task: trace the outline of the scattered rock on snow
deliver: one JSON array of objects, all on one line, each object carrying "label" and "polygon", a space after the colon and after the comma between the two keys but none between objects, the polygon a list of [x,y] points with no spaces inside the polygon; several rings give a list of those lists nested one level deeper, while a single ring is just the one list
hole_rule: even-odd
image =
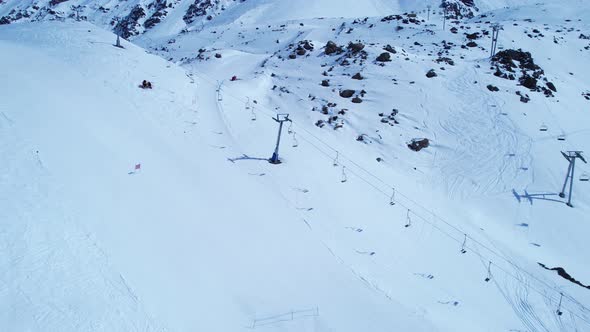
[{"label": "scattered rock on snow", "polygon": [[529,98],[528,94],[524,94],[524,95],[519,91],[517,91],[516,93],[519,97],[520,95],[520,101],[523,103],[528,103],[530,100],[530,96]]},{"label": "scattered rock on snow", "polygon": [[356,43],[350,42],[347,48],[348,48],[349,51],[353,53],[357,53],[363,50],[365,46],[363,43],[359,42]]},{"label": "scattered rock on snow", "polygon": [[387,62],[391,61],[391,57],[390,53],[386,52],[382,52],[376,59],[376,61],[381,62]]},{"label": "scattered rock on snow", "polygon": [[339,54],[343,53],[344,51],[342,47],[338,45],[331,41],[330,42],[329,40],[324,49],[324,51],[326,55]]},{"label": "scattered rock on snow", "polygon": [[487,89],[490,91],[495,92],[499,91],[499,88],[495,86],[490,84],[491,85],[487,85]]},{"label": "scattered rock on snow", "polygon": [[342,98],[349,98],[353,96],[355,92],[355,90],[345,89],[346,90],[341,90],[339,94]]},{"label": "scattered rock on snow", "polygon": [[393,54],[395,54],[398,52],[395,49],[395,48],[388,44],[389,45],[387,45],[383,48],[384,50]]},{"label": "scattered rock on snow", "polygon": [[429,139],[425,138],[421,139],[412,139],[412,140],[409,144],[408,142],[408,147],[412,150],[417,152],[425,148],[429,147],[430,144]]}]

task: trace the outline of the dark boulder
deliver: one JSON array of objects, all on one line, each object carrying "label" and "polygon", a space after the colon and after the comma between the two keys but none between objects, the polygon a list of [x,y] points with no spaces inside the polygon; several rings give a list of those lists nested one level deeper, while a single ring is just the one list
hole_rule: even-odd
[{"label": "dark boulder", "polygon": [[329,41],[326,45],[324,51],[326,55],[339,54],[343,53],[344,52],[342,47],[338,45],[331,41]]},{"label": "dark boulder", "polygon": [[363,50],[365,46],[363,43],[359,42],[356,43],[350,42],[347,47],[349,51],[353,53],[357,53]]},{"label": "dark boulder", "polygon": [[351,77],[353,78],[352,79],[358,80],[362,80],[365,78],[360,74],[362,73],[357,73]]},{"label": "dark boulder", "polygon": [[339,94],[342,98],[349,98],[353,96],[355,92],[355,90],[345,89],[346,90],[341,90]]},{"label": "dark boulder", "polygon": [[406,146],[412,150],[417,152],[421,150],[430,146],[430,142],[429,139],[425,138],[421,139],[414,139]]},{"label": "dark boulder", "polygon": [[392,46],[388,44],[389,45],[387,45],[383,48],[384,50],[393,54],[396,54],[397,52]]},{"label": "dark boulder", "polygon": [[389,62],[391,61],[391,57],[390,53],[386,52],[382,53],[376,58],[376,61],[381,62]]}]

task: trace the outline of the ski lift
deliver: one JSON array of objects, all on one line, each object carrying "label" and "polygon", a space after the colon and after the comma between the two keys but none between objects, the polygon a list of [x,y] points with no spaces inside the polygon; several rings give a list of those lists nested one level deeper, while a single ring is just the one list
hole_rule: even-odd
[{"label": "ski lift", "polygon": [[407,228],[411,226],[410,210],[408,208],[407,213],[407,223],[403,226]]},{"label": "ski lift", "polygon": [[542,132],[547,132],[548,130],[548,126],[544,124],[541,125],[539,130]]},{"label": "ski lift", "polygon": [[561,141],[565,141],[566,140],[566,136],[562,134],[563,135],[559,135],[557,138],[557,140]]},{"label": "ski lift", "polygon": [[579,180],[583,182],[587,182],[590,181],[590,176],[587,172],[583,172],[579,179]]},{"label": "ski lift", "polygon": [[464,240],[462,244],[462,246],[460,251],[463,255],[464,254],[467,252],[465,248],[466,243],[467,239],[467,236],[468,235],[464,234]]},{"label": "ski lift", "polygon": [[292,134],[293,132],[293,122],[290,122],[289,125],[288,130],[288,134]]},{"label": "ski lift", "polygon": [[487,271],[487,276],[484,280],[485,282],[489,282],[490,281],[492,276],[491,273],[491,267],[492,263],[490,260],[489,263]]},{"label": "ski lift", "polygon": [[334,167],[338,166],[339,153],[340,152],[336,151],[336,156],[333,161],[333,165]]},{"label": "ski lift", "polygon": [[251,119],[252,121],[256,121],[257,119],[256,112],[255,114],[255,109],[253,106],[251,109]]},{"label": "ski lift", "polygon": [[347,176],[345,170],[345,166],[343,166],[342,169],[342,174],[341,183],[345,183],[347,180]]},{"label": "ski lift", "polygon": [[393,205],[391,206],[395,205],[395,188],[393,188],[392,194],[390,198],[390,205]]},{"label": "ski lift", "polygon": [[563,293],[560,293],[560,298],[557,310],[556,311],[557,315],[560,316],[564,313],[561,310],[562,301],[563,297]]},{"label": "ski lift", "polygon": [[221,95],[222,82],[218,81],[216,82],[218,83],[216,91],[217,95],[217,100],[219,101],[223,101],[222,94]]},{"label": "ski lift", "polygon": [[296,137],[296,133],[294,131],[293,133],[293,142],[292,147],[298,147],[298,141]]}]

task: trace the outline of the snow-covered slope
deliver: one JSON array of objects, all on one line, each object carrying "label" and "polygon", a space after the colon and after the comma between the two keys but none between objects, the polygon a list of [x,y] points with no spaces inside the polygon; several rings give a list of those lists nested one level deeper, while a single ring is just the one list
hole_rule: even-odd
[{"label": "snow-covered slope", "polygon": [[[284,331],[311,329],[359,330],[365,327],[384,332],[387,326],[403,326],[408,330],[432,330],[432,326],[409,308],[370,289],[320,241],[308,229],[264,177],[252,176],[235,167],[225,159],[237,153],[222,121],[204,105],[214,105],[214,95],[197,95],[198,87],[178,68],[127,43],[124,50],[111,46],[114,36],[87,24],[53,23],[46,24],[5,26],[0,29],[0,48],[3,54],[2,69],[11,79],[2,83],[4,95],[1,112],[2,154],[1,282],[2,324],[4,331],[65,331],[96,330],[107,331],[186,330],[235,331],[250,328],[256,319],[295,312],[294,320]],[[154,82],[152,91],[137,88],[143,78]],[[275,319],[255,321],[260,325],[274,323]]]},{"label": "snow-covered slope", "polygon": [[[588,65],[590,26],[586,21],[590,6],[583,1],[522,1],[507,9],[505,1],[474,1],[483,16],[447,23],[443,32],[440,12],[429,13],[412,1],[345,3],[326,0],[300,7],[286,1],[228,2],[210,18],[186,23],[183,19],[190,2],[173,1],[165,20],[133,40],[161,59],[125,42],[126,49],[113,48],[114,36],[88,24],[74,21],[0,26],[0,51],[7,55],[0,64],[11,79],[0,83],[0,91],[11,97],[2,99],[2,193],[2,242],[0,303],[6,303],[0,321],[11,330],[198,330],[231,331],[250,329],[274,331],[584,331],[590,329],[590,270],[586,263],[590,205],[588,182],[578,181],[590,168],[577,161],[572,210],[558,197],[568,164],[559,151],[590,150]],[[539,68],[528,62],[489,60],[490,24],[501,23],[499,51],[523,49]],[[275,145],[277,125],[270,117],[287,112],[294,121],[283,129],[280,166],[266,163]],[[412,139],[428,138],[431,145],[417,153],[407,148]],[[144,78],[154,83],[152,91],[137,88]],[[418,11],[418,18],[400,12]]]},{"label": "snow-covered slope", "polygon": [[516,3],[500,0],[432,0],[419,1],[407,0],[369,0],[365,1],[349,0],[325,0],[300,2],[283,0],[123,0],[4,0],[0,2],[0,24],[35,21],[72,19],[87,20],[100,26],[118,31],[126,38],[132,38],[140,34],[147,33],[153,38],[176,34],[182,31],[201,30],[204,26],[221,25],[233,22],[244,24],[262,24],[316,18],[330,18],[341,17],[352,18],[378,16],[406,12],[425,12],[428,5],[434,14],[441,14],[443,5],[449,9],[448,16],[453,17],[457,14],[476,14],[480,8],[487,10],[537,4],[537,1],[520,1]]}]

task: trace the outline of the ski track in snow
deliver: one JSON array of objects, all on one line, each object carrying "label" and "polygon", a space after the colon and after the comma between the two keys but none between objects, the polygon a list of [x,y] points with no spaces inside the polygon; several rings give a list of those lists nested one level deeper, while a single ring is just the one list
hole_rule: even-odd
[{"label": "ski track in snow", "polygon": [[[0,145],[5,160],[0,167],[0,187],[11,192],[11,197],[6,197],[14,208],[19,205],[27,207],[19,214],[14,214],[12,208],[0,210],[0,251],[8,254],[9,260],[0,259],[0,298],[9,300],[1,305],[0,319],[7,331],[28,330],[44,331],[68,329],[81,331],[88,330],[160,331],[149,317],[143,312],[135,297],[120,275],[111,273],[106,255],[96,245],[90,234],[84,234],[73,218],[66,213],[63,200],[56,204],[49,202],[62,194],[45,185],[52,180],[51,170],[40,166],[33,146],[24,139],[13,140],[18,133],[14,130],[4,130],[1,135],[4,143]],[[29,178],[31,183],[18,186],[9,185],[9,178]],[[94,321],[86,319],[88,314],[101,315],[103,319]],[[49,211],[47,204],[51,204],[51,215],[45,215],[43,211]],[[28,197],[25,201],[15,202],[16,197]],[[9,141],[22,142],[17,145],[7,145]],[[42,286],[49,282],[55,286],[48,288]]]},{"label": "ski track in snow", "polygon": [[[438,124],[449,136],[459,138],[458,144],[453,144],[458,148],[438,162],[444,163],[441,167],[442,178],[446,179],[447,192],[450,197],[466,197],[474,194],[481,195],[490,195],[507,191],[510,183],[516,179],[521,171],[520,167],[530,159],[530,143],[523,142],[522,135],[518,134],[518,129],[512,125],[503,113],[503,104],[481,90],[481,83],[474,84],[475,80],[480,82],[482,78],[475,74],[473,69],[466,68],[458,78],[452,79],[448,89],[454,94],[453,101],[457,101],[457,105],[450,109],[451,116]],[[467,169],[461,165],[471,165]],[[489,130],[481,133],[482,128]],[[489,167],[498,164],[498,168]]]}]

